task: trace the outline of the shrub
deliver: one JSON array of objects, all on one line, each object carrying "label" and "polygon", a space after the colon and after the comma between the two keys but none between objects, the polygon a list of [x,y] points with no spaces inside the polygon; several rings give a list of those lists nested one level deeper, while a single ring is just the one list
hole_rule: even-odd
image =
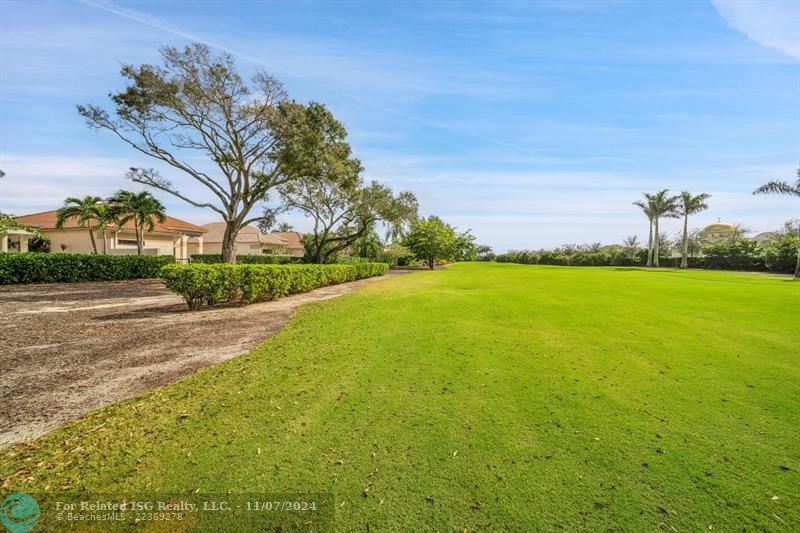
[{"label": "shrub", "polygon": [[371,259],[364,257],[350,256],[341,255],[337,257],[335,262],[341,264],[350,264],[367,263],[371,262]]},{"label": "shrub", "polygon": [[173,256],[118,256],[94,254],[32,253],[0,253],[0,284],[72,282],[121,280],[157,277],[161,267],[175,262]]},{"label": "shrub", "polygon": [[[279,255],[237,255],[237,264],[289,264],[302,263],[303,259],[302,257]],[[192,263],[213,264],[222,264],[222,256],[219,254],[193,254],[191,258]]]},{"label": "shrub", "polygon": [[731,242],[707,246],[702,249],[702,257],[698,258],[698,266],[708,269],[739,270],[757,271],[766,269],[760,246],[755,241],[745,240],[737,240]]},{"label": "shrub", "polygon": [[339,264],[325,265],[221,264],[172,264],[163,267],[159,274],[169,289],[183,297],[191,310],[202,304],[213,305],[222,302],[234,304],[245,304],[276,299],[291,294],[306,292],[322,286],[342,283],[373,276],[384,275],[388,270],[388,265],[383,263],[361,263],[350,265]]},{"label": "shrub", "polygon": [[763,256],[766,268],[771,271],[786,273],[793,273],[795,269],[797,261],[798,248],[800,248],[800,237],[789,235],[784,235],[768,244],[763,252]]}]

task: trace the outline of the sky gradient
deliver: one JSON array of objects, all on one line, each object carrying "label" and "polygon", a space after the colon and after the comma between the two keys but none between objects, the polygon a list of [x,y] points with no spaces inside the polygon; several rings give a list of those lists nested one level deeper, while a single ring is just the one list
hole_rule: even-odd
[{"label": "sky gradient", "polygon": [[[263,68],[283,81],[292,99],[324,102],[346,126],[355,153],[364,163],[366,177],[417,193],[423,214],[437,214],[500,251],[589,242],[618,243],[630,233],[646,238],[647,222],[631,203],[643,192],[664,188],[711,193],[710,210],[693,218],[692,227],[718,221],[743,224],[756,232],[769,230],[800,214],[800,206],[791,198],[751,196],[752,189],[770,179],[792,179],[800,160],[800,2],[713,0],[659,2],[555,0],[529,3],[423,2],[202,2],[190,8],[183,2],[3,2],[0,8],[0,166],[8,175],[0,181],[0,210],[20,214],[59,208],[66,196],[108,195],[120,188],[139,189],[122,177],[129,166],[154,166],[153,162],[120,144],[110,133],[90,131],[75,110],[76,103],[108,104],[107,93],[121,89],[120,64],[159,62],[158,47],[199,41],[234,55],[245,76]],[[156,191],[170,214],[197,223],[216,222],[216,215]],[[198,187],[172,170],[164,175],[194,191]],[[297,214],[283,217],[302,231],[309,224]],[[670,235],[678,231],[678,222],[665,224]]]}]

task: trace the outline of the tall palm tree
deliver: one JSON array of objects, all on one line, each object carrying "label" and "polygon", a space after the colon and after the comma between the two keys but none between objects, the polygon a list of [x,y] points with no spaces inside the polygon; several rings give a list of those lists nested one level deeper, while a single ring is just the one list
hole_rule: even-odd
[{"label": "tall palm tree", "polygon": [[[795,183],[791,184],[786,181],[771,181],[756,189],[752,194],[781,194],[793,196],[800,198],[800,168],[797,169],[797,179]],[[794,279],[800,279],[800,243],[798,249],[797,263],[794,275]],[[800,239],[800,226],[798,229],[798,236]]]},{"label": "tall palm tree", "polygon": [[647,218],[649,222],[648,245],[648,253],[646,266],[652,266],[653,252],[653,229],[654,215],[655,211],[652,202],[652,195],[648,193],[643,193],[644,199],[632,203],[634,205],[640,207]]},{"label": "tall palm tree", "polygon": [[121,190],[109,199],[110,213],[114,218],[117,224],[121,228],[129,222],[133,222],[136,235],[138,256],[142,254],[144,243],[144,231],[154,231],[156,222],[163,223],[166,218],[164,205],[149,192],[145,191],[137,193]]},{"label": "tall palm tree", "polygon": [[56,227],[62,229],[66,221],[75,218],[80,226],[88,228],[91,243],[94,254],[97,254],[97,247],[94,235],[94,231],[103,225],[105,208],[102,198],[95,196],[87,196],[82,199],[71,197],[65,199],[63,207],[57,210]]},{"label": "tall palm tree", "polygon": [[678,215],[683,217],[684,220],[681,247],[682,256],[680,268],[684,269],[688,269],[688,245],[689,241],[688,222],[689,216],[708,209],[706,201],[711,196],[706,193],[702,193],[696,196],[687,191],[682,191],[677,198],[677,211]]},{"label": "tall palm tree", "polygon": [[103,254],[107,254],[107,229],[110,224],[116,223],[116,219],[115,215],[107,203],[98,204],[98,209],[99,219],[96,228],[102,232],[103,244]]},{"label": "tall palm tree", "polygon": [[[659,222],[661,218],[674,218],[678,216],[676,210],[678,201],[676,196],[669,196],[669,192],[666,188],[651,195],[654,223],[654,232],[657,237],[660,237],[659,228]],[[656,238],[653,244],[653,266],[659,267],[660,238]]]}]

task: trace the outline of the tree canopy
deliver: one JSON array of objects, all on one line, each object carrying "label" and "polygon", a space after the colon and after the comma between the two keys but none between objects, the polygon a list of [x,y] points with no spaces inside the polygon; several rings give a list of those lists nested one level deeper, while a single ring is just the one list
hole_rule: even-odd
[{"label": "tree canopy", "polygon": [[417,198],[410,192],[394,193],[391,188],[375,181],[366,184],[361,176],[362,168],[360,161],[352,156],[351,148],[346,141],[346,130],[325,107],[317,103],[307,105],[289,104],[280,108],[287,118],[282,123],[294,132],[293,142],[282,151],[281,160],[287,165],[298,170],[296,178],[283,184],[279,190],[286,207],[300,211],[313,222],[313,229],[304,238],[307,260],[316,263],[326,263],[332,261],[338,253],[353,246],[359,238],[375,229],[379,222],[399,233],[417,218]]},{"label": "tree canopy", "polygon": [[425,261],[429,268],[433,269],[437,260],[475,260],[477,253],[477,248],[474,243],[474,238],[469,231],[460,233],[454,228],[435,216],[431,216],[419,220],[413,224],[403,243],[414,255],[419,260]]},{"label": "tree canopy", "polygon": [[[290,103],[282,84],[265,72],[259,72],[247,83],[238,72],[234,60],[229,54],[212,55],[206,45],[194,44],[181,49],[167,46],[161,49],[162,65],[123,65],[121,75],[129,83],[125,89],[110,96],[114,107],[111,112],[94,105],[79,105],[78,110],[91,128],[108,130],[133,149],[190,177],[207,191],[202,197],[178,188],[154,168],[131,168],[127,177],[134,181],[166,192],[194,206],[209,209],[219,214],[226,223],[222,253],[225,261],[235,262],[235,239],[242,226],[264,219],[266,214],[253,208],[268,201],[272,192],[302,172],[297,166],[304,162],[304,151],[315,153],[314,139],[296,139],[291,118],[299,104]],[[208,164],[197,164],[198,154],[206,159]]]}]

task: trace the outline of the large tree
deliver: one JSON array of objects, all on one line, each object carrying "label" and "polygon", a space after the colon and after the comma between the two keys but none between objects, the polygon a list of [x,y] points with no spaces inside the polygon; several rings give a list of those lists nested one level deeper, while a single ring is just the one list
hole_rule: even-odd
[{"label": "large tree", "polygon": [[56,228],[61,229],[68,220],[75,219],[79,226],[87,227],[94,255],[98,253],[94,234],[94,230],[103,228],[108,223],[108,213],[106,207],[102,198],[95,196],[87,196],[81,199],[73,197],[65,198],[64,206],[57,210],[56,215]]},{"label": "large tree", "polygon": [[[797,169],[797,180],[793,184],[786,181],[782,181],[774,180],[767,183],[756,189],[752,194],[779,194],[792,196],[800,198],[800,168]],[[798,244],[797,261],[794,277],[796,279],[800,279],[800,244]],[[798,225],[798,237],[800,237],[800,225]]]},{"label": "large tree", "polygon": [[156,222],[163,223],[166,218],[164,205],[150,193],[146,191],[138,193],[124,190],[120,190],[108,200],[109,206],[109,212],[120,228],[131,222],[133,223],[137,244],[137,254],[141,255],[143,251],[145,231],[154,232]]},{"label": "large tree", "polygon": [[292,143],[287,143],[280,155],[280,162],[296,170],[296,178],[281,186],[280,193],[287,208],[298,210],[313,221],[313,230],[304,236],[307,260],[316,263],[326,263],[332,261],[338,253],[353,246],[362,236],[374,230],[378,224],[383,224],[399,233],[417,218],[417,199],[411,192],[394,193],[389,187],[374,181],[366,185],[360,174],[362,170],[360,161],[352,157],[351,149],[346,140],[346,130],[323,105],[312,103],[305,107],[293,103],[282,106],[283,126],[293,132]]},{"label": "large tree", "polygon": [[681,252],[682,256],[680,268],[684,269],[688,269],[689,241],[689,237],[688,222],[689,216],[708,209],[706,201],[711,195],[704,193],[693,195],[687,191],[682,191],[678,197],[676,206],[677,214],[683,218],[683,230],[681,242]]},{"label": "large tree", "polygon": [[[284,147],[297,144],[291,137],[293,132],[280,122],[286,115],[279,110],[288,100],[281,83],[263,71],[258,73],[247,83],[238,72],[233,58],[229,54],[212,55],[206,45],[194,44],[182,49],[167,46],[161,50],[163,65],[123,65],[121,75],[129,84],[124,90],[112,95],[113,111],[109,112],[95,105],[79,105],[78,110],[91,128],[108,130],[134,149],[191,178],[206,190],[202,197],[179,189],[157,171],[150,168],[132,168],[126,176],[132,180],[166,192],[197,207],[207,208],[219,214],[226,223],[222,247],[223,261],[235,262],[235,240],[240,228],[264,218],[264,213],[253,208],[268,199],[271,191],[290,180],[294,174],[280,154]],[[198,162],[198,155],[207,162]]]}]

